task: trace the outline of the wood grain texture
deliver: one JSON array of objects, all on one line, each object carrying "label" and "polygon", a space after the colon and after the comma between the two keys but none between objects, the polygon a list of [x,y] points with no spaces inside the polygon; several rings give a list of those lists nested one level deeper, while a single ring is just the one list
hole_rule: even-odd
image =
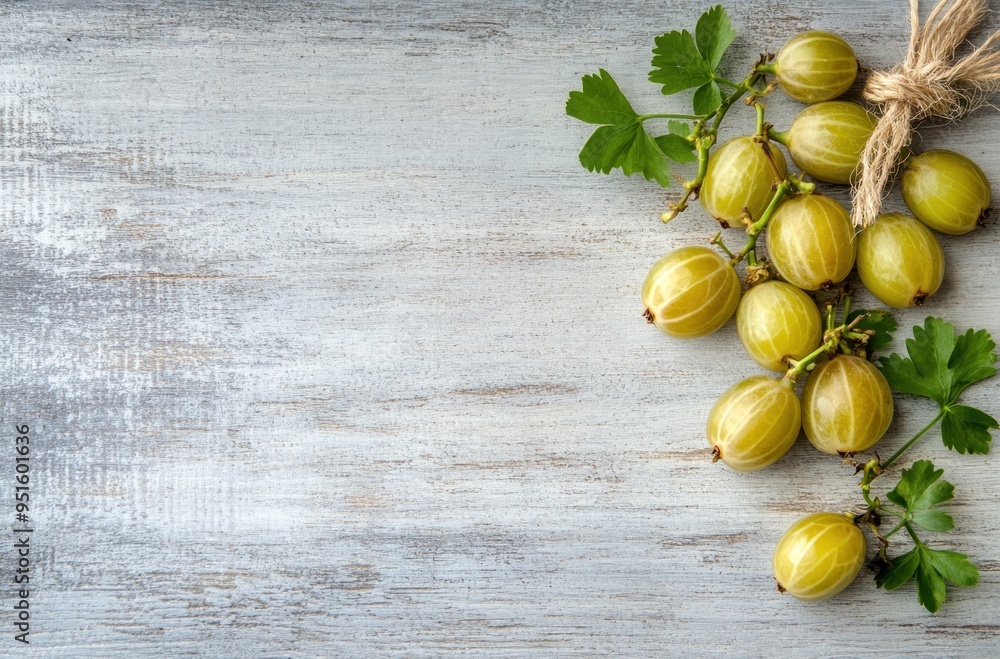
[{"label": "wood grain texture", "polygon": [[[981,565],[980,587],[953,591],[939,615],[924,613],[910,587],[884,594],[863,577],[833,601],[806,606],[772,591],[770,552],[783,530],[805,512],[852,507],[858,497],[850,470],[801,441],[772,470],[740,475],[708,462],[702,426],[713,401],[730,383],[759,371],[738,344],[732,323],[703,341],[673,342],[642,322],[638,290],[648,266],[670,248],[706,240],[716,230],[696,207],[666,228],[657,219],[665,193],[642,180],[590,175],[576,161],[589,129],[564,115],[564,100],[583,74],[607,67],[642,111],[684,111],[683,99],[665,99],[645,79],[653,36],[692,25],[705,4],[693,1],[379,2],[134,3],[8,2],[0,6],[6,36],[0,59],[0,291],[3,362],[0,419],[34,429],[35,565],[31,648],[15,647],[8,618],[0,613],[0,653],[48,656],[362,656],[376,654],[856,655],[881,647],[895,655],[990,656],[998,646],[1000,483],[995,456],[958,457],[931,438],[912,451],[946,468],[957,489],[950,545]],[[740,33],[727,62],[737,77],[760,51],[807,27],[837,30],[869,66],[891,66],[906,46],[905,1],[799,4],[746,0],[728,3]],[[944,289],[927,311],[1000,335],[996,230],[942,240],[950,264]],[[1000,121],[985,110],[955,127],[925,130],[921,146],[948,146],[975,158],[993,182],[1000,181]],[[885,450],[898,446],[933,414],[926,404],[901,396]],[[999,381],[970,389],[966,400],[995,412]],[[770,120],[786,127],[799,105],[776,97]],[[736,108],[732,134],[752,127],[752,114]],[[13,469],[0,480],[0,496],[9,501]],[[4,566],[14,565],[10,543],[0,537]],[[921,322],[924,311],[906,311],[903,326]]]}]

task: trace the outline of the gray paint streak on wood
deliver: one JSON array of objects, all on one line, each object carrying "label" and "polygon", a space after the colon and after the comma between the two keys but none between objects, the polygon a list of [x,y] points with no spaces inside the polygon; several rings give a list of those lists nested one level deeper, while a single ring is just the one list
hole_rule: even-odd
[{"label": "gray paint streak on wood", "polygon": [[[731,325],[698,343],[673,343],[642,323],[637,289],[648,266],[667,249],[705,239],[715,231],[696,209],[666,228],[655,221],[664,193],[638,180],[588,175],[575,160],[588,129],[562,114],[566,92],[597,67],[608,68],[639,107],[683,110],[645,81],[651,38],[667,29],[692,25],[703,2],[634,2],[548,2],[158,3],[9,3],[0,8],[8,38],[0,63],[0,208],[4,351],[2,420],[33,425],[37,479],[32,654],[85,656],[185,654],[286,656],[469,653],[763,654],[777,646],[790,653],[854,655],[877,645],[898,654],[985,655],[997,646],[998,486],[994,458],[961,458],[928,441],[913,452],[945,466],[959,489],[951,544],[983,566],[980,587],[955,591],[938,616],[922,613],[911,590],[886,595],[862,578],[834,601],[806,606],[771,592],[770,551],[780,532],[803,512],[849,507],[857,498],[849,470],[800,442],[775,469],[744,476],[706,463],[702,423],[717,393],[757,369],[742,353]],[[763,45],[775,51],[790,33],[808,27],[835,29],[851,40],[867,65],[889,66],[905,44],[903,1],[786,7],[776,2],[729,3],[740,28],[731,69],[738,76]],[[958,324],[999,331],[994,231],[942,241],[951,262],[945,291],[928,310]],[[948,145],[977,159],[994,182],[1000,176],[996,116],[983,112],[954,129],[925,131],[926,145]],[[926,405],[901,398],[888,450],[931,415]],[[774,124],[786,127],[798,106],[777,97],[771,107]],[[970,390],[969,403],[994,407],[998,383]],[[733,130],[746,130],[753,120],[743,111]],[[902,314],[904,326],[923,318],[916,310]]]}]

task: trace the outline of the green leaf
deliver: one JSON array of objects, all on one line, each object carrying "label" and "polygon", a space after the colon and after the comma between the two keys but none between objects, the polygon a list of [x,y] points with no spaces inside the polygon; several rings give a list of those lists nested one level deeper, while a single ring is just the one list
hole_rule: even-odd
[{"label": "green leaf", "polygon": [[951,531],[954,527],[954,522],[950,515],[941,511],[935,510],[922,510],[914,513],[912,517],[912,522],[917,525],[928,530],[938,532],[946,532]]},{"label": "green leaf", "polygon": [[931,531],[946,532],[955,527],[951,516],[943,512],[929,509],[953,498],[954,494],[954,486],[949,482],[940,480],[944,470],[936,469],[928,459],[915,462],[909,469],[903,469],[898,485],[886,495],[889,500],[905,509],[906,518],[918,525]]},{"label": "green leaf", "polygon": [[863,332],[870,331],[874,332],[869,338],[865,346],[866,352],[870,355],[888,346],[892,341],[892,335],[897,329],[896,319],[886,310],[868,310],[861,309],[850,312],[846,320],[848,325],[860,316],[867,315],[855,325],[856,331]]},{"label": "green leaf", "polygon": [[606,174],[619,167],[627,177],[639,172],[648,180],[654,180],[664,187],[669,187],[670,173],[662,154],[656,143],[645,131],[639,122],[624,126],[603,126],[597,129],[584,146],[580,154],[580,162],[590,171],[599,171]]},{"label": "green leaf", "polygon": [[923,562],[928,563],[948,581],[960,587],[974,587],[978,582],[978,570],[965,554],[946,550],[934,550],[922,545]]},{"label": "green leaf", "polygon": [[697,89],[693,97],[693,107],[695,114],[704,115],[714,114],[722,104],[722,93],[717,83],[712,80]]},{"label": "green leaf", "polygon": [[[681,137],[686,138],[690,136],[692,131],[690,125],[686,122],[672,119],[668,121],[668,129],[670,134],[677,135]],[[692,149],[694,148],[692,144]]]},{"label": "green leaf", "polygon": [[732,42],[737,32],[732,29],[730,19],[722,5],[716,5],[708,10],[699,18],[696,28],[696,37],[697,47],[702,57],[710,65],[712,72],[717,69],[726,50]]},{"label": "green leaf", "polygon": [[945,581],[941,574],[924,560],[921,554],[921,561],[918,565],[914,575],[917,585],[918,601],[931,613],[938,612],[946,597],[946,586]]},{"label": "green leaf", "polygon": [[634,122],[638,116],[610,74],[601,68],[599,74],[584,76],[582,80],[583,91],[571,91],[566,106],[566,114],[587,123],[596,124],[622,125]]},{"label": "green leaf", "polygon": [[583,90],[570,92],[566,107],[567,114],[588,123],[605,124],[596,129],[581,151],[579,157],[581,164],[590,171],[597,171],[607,174],[616,169],[621,169],[625,175],[640,173],[648,180],[654,180],[664,187],[669,187],[670,172],[658,143],[645,131],[641,121],[609,73],[601,68],[599,74],[583,76]]},{"label": "green leaf", "polygon": [[687,163],[697,160],[697,156],[694,152],[694,146],[683,137],[676,134],[671,133],[656,137],[655,142],[665,156],[678,163]]},{"label": "green leaf", "polygon": [[989,452],[991,437],[990,430],[1000,428],[996,419],[978,409],[963,405],[957,404],[946,407],[941,427],[942,440],[947,447],[960,453],[985,454]]},{"label": "green leaf", "polygon": [[926,509],[952,498],[954,487],[946,481],[937,482],[944,473],[941,469],[935,470],[933,464],[928,460],[918,460],[908,469],[903,469],[899,481],[893,490],[886,495],[894,503],[905,508],[907,512]]},{"label": "green leaf", "polygon": [[913,362],[909,359],[894,353],[880,359],[879,367],[890,387],[896,392],[916,395],[937,400],[938,392],[933,382],[927,382],[917,370]]},{"label": "green leaf", "polygon": [[993,351],[996,347],[989,334],[984,330],[974,331],[970,329],[965,334],[958,337],[955,342],[955,347],[947,366],[952,372],[951,402],[954,402],[964,389],[973,384],[996,374],[998,369],[994,366],[997,360],[997,356]]},{"label": "green leaf", "polygon": [[[914,511],[920,511],[929,509],[942,503],[951,500],[954,496],[954,487],[949,481],[939,481],[926,488],[920,496],[911,504],[910,509]],[[943,473],[943,470],[937,470],[937,474]]]},{"label": "green leaf", "polygon": [[889,565],[876,574],[875,579],[877,586],[882,587],[889,591],[897,589],[912,578],[920,561],[920,555],[916,546],[911,551],[890,561]]},{"label": "green leaf", "polygon": [[680,32],[674,31],[656,37],[652,61],[653,70],[649,74],[649,80],[662,86],[661,92],[665,95],[669,95],[685,89],[701,86],[713,79],[715,68],[703,58],[691,34],[685,30]]},{"label": "green leaf", "polygon": [[[997,370],[993,365],[997,360],[997,356],[993,351],[996,347],[988,332],[971,330],[955,338],[954,326],[938,318],[928,317],[923,327],[917,326],[913,328],[913,338],[905,342],[910,359],[902,359],[882,371],[887,378],[893,377],[901,387],[914,384],[906,382],[915,378],[920,380],[918,388],[931,394],[917,393],[934,399],[942,406],[951,405],[965,389],[972,384],[996,374]],[[915,393],[905,389],[899,389],[905,393]],[[898,370],[900,363],[904,366],[902,371]]]},{"label": "green leaf", "polygon": [[953,551],[932,549],[918,542],[912,550],[890,561],[889,565],[875,576],[876,584],[888,590],[895,590],[912,579],[916,580],[918,600],[931,613],[937,612],[946,599],[946,581],[961,587],[970,587],[978,584],[978,569],[968,559],[966,555]]},{"label": "green leaf", "polygon": [[911,523],[932,531],[943,532],[949,531],[955,526],[951,515],[930,508],[953,498],[954,487],[946,481],[940,480],[944,472],[927,460],[920,460],[902,471],[899,483],[886,495],[890,500],[905,509],[904,521],[906,529],[915,543],[913,550],[890,561],[888,565],[876,575],[876,583],[890,591],[915,578],[919,602],[932,612],[938,611],[946,597],[946,580],[960,586],[973,586],[978,579],[978,571],[965,555],[950,551],[930,549],[918,539]]},{"label": "green leaf", "polygon": [[913,338],[906,341],[907,358],[894,354],[880,360],[880,369],[892,389],[899,392],[923,396],[937,401],[943,413],[941,429],[943,442],[948,448],[963,453],[988,453],[991,439],[990,430],[1000,428],[994,417],[974,408],[955,404],[959,396],[968,386],[996,374],[996,345],[985,330],[970,330],[956,337],[953,326],[938,318],[928,317],[923,325],[913,328]]},{"label": "green leaf", "polygon": [[925,320],[924,328],[914,327],[913,338],[906,341],[907,350],[916,370],[935,392],[935,400],[944,405],[949,404],[952,376],[947,367],[954,349],[954,327],[938,318],[930,317]]}]

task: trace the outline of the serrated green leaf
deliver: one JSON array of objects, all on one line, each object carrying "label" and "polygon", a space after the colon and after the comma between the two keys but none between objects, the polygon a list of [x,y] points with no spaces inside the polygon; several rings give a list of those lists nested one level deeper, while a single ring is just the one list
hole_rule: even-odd
[{"label": "serrated green leaf", "polygon": [[991,438],[990,430],[1000,428],[996,419],[978,409],[963,405],[957,404],[946,407],[941,427],[942,440],[947,447],[960,453],[984,454],[989,453]]},{"label": "serrated green leaf", "polygon": [[897,491],[898,486],[897,484],[897,488],[890,491],[885,496],[893,503],[903,508],[907,508],[908,504],[905,498]]},{"label": "serrated green leaf", "polygon": [[914,576],[917,585],[918,601],[931,613],[938,612],[946,597],[946,584],[940,573],[925,561],[922,555],[921,560],[916,569]]},{"label": "serrated green leaf", "polygon": [[963,335],[957,337],[954,349],[948,363],[948,367],[952,372],[951,394],[949,403],[954,402],[965,388],[977,382],[997,374],[997,369],[994,365],[997,360],[997,355],[992,351],[997,347],[986,330],[974,331],[970,329]]},{"label": "serrated green leaf", "polygon": [[918,373],[932,388],[935,394],[934,398],[942,405],[948,404],[951,391],[952,375],[947,366],[955,347],[954,334],[954,327],[938,318],[928,317],[923,328],[916,326],[913,330],[913,338],[906,341],[907,351]]},{"label": "serrated green leaf", "polygon": [[626,177],[639,172],[648,180],[654,180],[664,187],[669,187],[670,173],[667,164],[655,141],[646,132],[639,122],[624,126],[603,126],[597,129],[580,152],[580,162],[590,171],[599,171],[606,174],[617,168],[621,168]]},{"label": "serrated green leaf", "polygon": [[955,585],[962,587],[974,587],[978,582],[978,570],[965,554],[947,550],[935,550],[922,545],[921,550],[923,562],[928,563],[943,577]]},{"label": "serrated green leaf", "polygon": [[880,360],[879,368],[893,390],[926,397],[936,401],[942,410],[941,434],[945,446],[961,453],[988,453],[991,439],[990,430],[1000,428],[994,417],[974,408],[955,404],[960,394],[970,385],[996,374],[996,345],[987,332],[970,330],[956,337],[953,326],[938,318],[928,317],[923,326],[913,327],[913,338],[906,341],[907,358],[894,354]]},{"label": "serrated green leaf", "polygon": [[680,32],[674,31],[656,37],[652,61],[653,70],[649,74],[649,80],[662,86],[662,94],[669,95],[682,90],[700,86],[712,80],[715,69],[702,56],[691,34],[685,30]]},{"label": "serrated green leaf", "polygon": [[692,103],[695,114],[704,115],[712,114],[718,110],[722,103],[722,95],[721,90],[716,82],[710,81],[697,89],[694,93]]},{"label": "serrated green leaf", "polygon": [[911,518],[913,523],[928,530],[938,532],[946,532],[951,531],[954,527],[954,522],[951,516],[942,511],[934,510],[921,510],[914,513]]},{"label": "serrated green leaf", "polygon": [[894,353],[879,359],[879,368],[885,378],[892,389],[897,392],[916,395],[936,400],[938,391],[934,383],[925,381],[921,374],[917,372],[915,365],[910,359],[902,357],[898,354]]},{"label": "serrated green leaf", "polygon": [[[913,463],[909,469],[903,469],[899,481],[893,490],[886,495],[891,501],[903,507],[909,512],[919,509],[928,508],[933,505],[934,493],[928,496],[928,491],[944,473],[941,469],[935,470],[933,464],[927,460],[920,460]],[[950,497],[953,487],[947,490]],[[945,492],[936,492],[937,495]]]},{"label": "serrated green leaf", "polygon": [[866,352],[870,355],[888,346],[892,341],[892,334],[897,330],[897,323],[892,314],[884,310],[869,310],[859,309],[851,312],[846,319],[848,325],[860,316],[867,315],[854,327],[858,332],[874,331],[865,345]]},{"label": "serrated green leaf", "polygon": [[944,502],[950,500],[954,497],[954,487],[949,481],[939,481],[924,490],[923,494],[915,501],[911,507],[912,510],[925,510]]},{"label": "serrated green leaf", "polygon": [[681,137],[686,138],[690,136],[692,131],[690,125],[686,122],[678,120],[668,120],[668,130],[670,134],[677,135]]},{"label": "serrated green leaf", "polygon": [[916,461],[909,469],[903,469],[899,482],[886,496],[891,501],[904,509],[909,519],[914,523],[929,530],[943,532],[950,531],[954,526],[952,518],[944,512],[929,509],[954,497],[954,486],[950,483],[940,479],[944,470],[935,469],[933,464],[927,460]]},{"label": "serrated green leaf", "polygon": [[665,156],[678,163],[687,163],[697,160],[697,156],[694,152],[694,146],[683,137],[671,133],[671,134],[662,135],[655,138],[656,143]]},{"label": "serrated green leaf", "polygon": [[579,157],[581,164],[590,171],[597,171],[607,174],[616,169],[621,169],[625,175],[640,173],[648,180],[654,180],[664,187],[669,187],[670,172],[663,154],[656,142],[645,130],[641,121],[609,73],[602,68],[598,74],[585,76],[582,81],[583,91],[571,91],[566,107],[567,114],[589,123],[607,124],[596,129],[581,151]]},{"label": "serrated green leaf", "polygon": [[593,124],[624,125],[633,123],[638,116],[610,74],[605,69],[600,69],[597,75],[587,75],[582,78],[582,91],[571,91],[566,106],[566,114],[585,122]]},{"label": "serrated green leaf", "polygon": [[726,50],[732,42],[737,32],[732,29],[731,22],[724,8],[719,4],[706,11],[699,19],[696,28],[696,39],[698,50],[705,61],[711,66],[711,70],[715,71],[718,67]]},{"label": "serrated green leaf", "polygon": [[876,574],[875,579],[877,586],[882,587],[889,591],[897,589],[912,578],[920,561],[920,555],[916,546],[911,551],[891,560],[889,565]]},{"label": "serrated green leaf", "polygon": [[978,569],[968,559],[966,555],[953,551],[932,549],[917,540],[912,550],[890,561],[889,565],[875,576],[876,584],[888,590],[895,590],[912,579],[916,580],[918,600],[929,611],[933,613],[938,611],[946,598],[946,581],[961,587],[972,587],[978,582]]}]

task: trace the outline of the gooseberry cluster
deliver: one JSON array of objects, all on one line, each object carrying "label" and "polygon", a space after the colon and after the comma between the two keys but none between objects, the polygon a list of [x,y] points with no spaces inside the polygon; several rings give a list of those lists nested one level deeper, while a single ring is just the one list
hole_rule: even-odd
[{"label": "gooseberry cluster", "polygon": [[[897,390],[938,400],[945,444],[962,452],[948,416],[959,417],[958,392],[950,389],[937,396],[907,381],[910,365],[921,377],[936,377],[915,364],[925,340],[935,349],[938,369],[957,368],[953,362],[976,358],[983,363],[970,383],[994,374],[994,345],[985,331],[954,338],[952,326],[931,318],[924,329],[916,328],[910,360],[894,355],[876,366],[873,353],[891,342],[892,316],[884,310],[851,310],[847,279],[856,270],[862,283],[880,301],[896,309],[922,305],[937,291],[944,275],[944,255],[935,233],[966,234],[984,220],[991,201],[990,185],[981,169],[966,156],[943,150],[900,154],[898,161],[903,198],[911,214],[884,213],[873,226],[856,234],[847,208],[817,191],[817,184],[850,185],[878,118],[858,103],[838,98],[851,88],[860,69],[853,48],[831,32],[808,31],[790,38],[776,56],[762,55],[742,82],[731,82],[718,73],[718,65],[735,34],[721,5],[702,14],[695,32],[670,32],[657,38],[650,80],[662,85],[665,95],[692,88],[694,114],[637,114],[608,73],[583,77],[583,90],[570,92],[567,114],[599,126],[579,156],[589,170],[608,173],[616,168],[670,184],[666,162],[697,162],[697,176],[683,183],[683,196],[662,213],[664,223],[673,219],[694,200],[724,228],[741,224],[746,229],[746,244],[730,251],[719,232],[709,244],[679,248],[660,258],[650,269],[640,292],[647,320],[672,338],[700,338],[721,328],[735,315],[737,334],[747,354],[764,369],[779,375],[757,375],[741,380],[722,394],[710,411],[706,430],[713,457],[736,471],[758,471],[778,461],[802,433],[819,451],[846,459],[862,474],[863,513],[818,513],[800,520],[779,541],[772,561],[779,589],[803,600],[819,600],[835,595],[853,580],[866,560],[865,526],[881,544],[874,564],[880,571],[877,581],[889,589],[915,577],[921,589],[934,559],[939,562],[940,595],[919,595],[925,606],[934,612],[943,599],[944,577],[959,585],[973,585],[975,569],[961,554],[946,552],[955,563],[926,557],[927,566],[917,569],[922,556],[931,556],[913,526],[940,531],[944,525],[917,522],[926,500],[909,501],[904,494],[926,481],[925,487],[941,489],[940,471],[905,469],[900,484],[886,496],[900,507],[891,509],[869,493],[872,480],[885,471],[929,426],[886,462],[852,460],[855,454],[870,450],[886,433],[895,410],[890,383]],[[784,133],[766,123],[764,99],[777,88],[806,105]],[[724,116],[740,100],[756,112],[756,132],[715,145]],[[904,528],[914,541],[918,559],[887,559],[888,537]],[[998,423],[978,410],[978,426],[967,416],[963,433],[979,435],[972,452],[987,452],[990,430]],[[668,119],[668,134],[652,137],[645,128],[647,120]],[[896,515],[903,521],[889,533],[880,532],[881,516]],[[790,172],[783,147],[800,174]],[[796,384],[805,375],[800,396]]]}]

